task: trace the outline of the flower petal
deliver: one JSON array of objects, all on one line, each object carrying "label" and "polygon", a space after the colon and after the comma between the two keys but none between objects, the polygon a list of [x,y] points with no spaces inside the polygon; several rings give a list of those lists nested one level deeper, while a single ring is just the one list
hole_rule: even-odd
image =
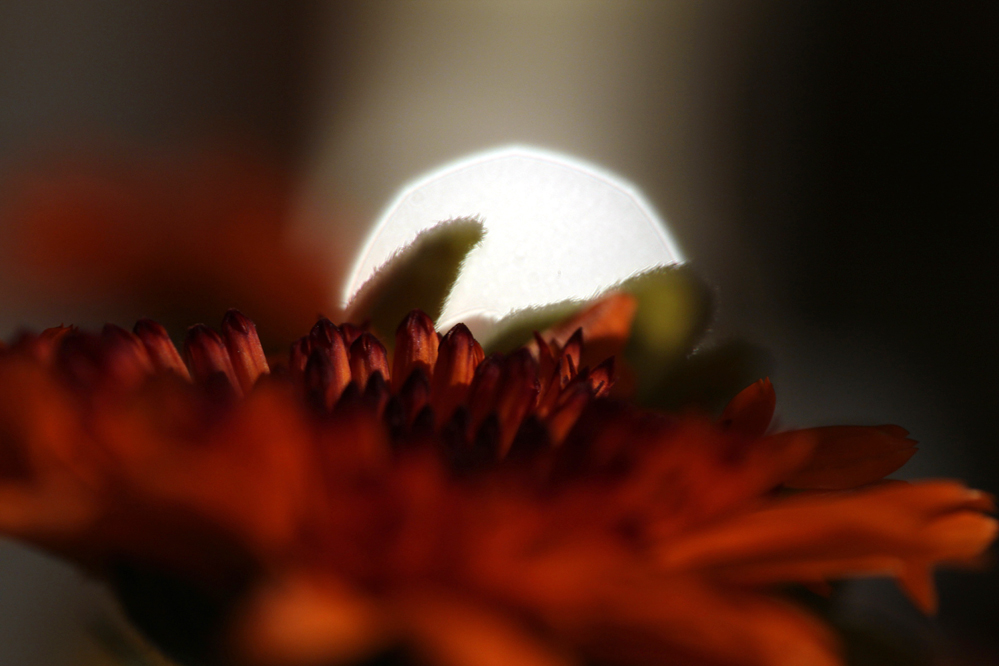
[{"label": "flower petal", "polygon": [[431,658],[433,663],[442,666],[566,666],[572,662],[542,643],[511,618],[473,603],[442,594],[424,593],[406,600],[402,612],[405,623],[419,651]]},{"label": "flower petal", "polygon": [[766,378],[758,381],[737,394],[725,408],[719,420],[722,427],[752,438],[761,437],[766,431],[772,419],[776,405],[776,395],[770,380]]},{"label": "flower petal", "polygon": [[[595,365],[608,357],[619,355],[627,344],[639,302],[634,296],[623,291],[613,290],[602,295],[589,304],[581,307],[577,303],[575,312],[568,316],[562,313],[561,320],[553,323],[551,319],[544,323],[549,326],[534,326],[533,330],[544,328],[541,338],[557,349],[563,348],[580,329],[585,346],[578,367]],[[526,330],[517,338],[508,335],[509,342],[522,344],[529,339],[523,333],[530,334],[530,330]],[[525,345],[535,353],[538,348],[536,340]]]},{"label": "flower petal", "polygon": [[737,666],[841,666],[839,645],[832,632],[817,619],[789,603],[754,593],[714,585],[697,576],[635,577],[631,580],[590,582],[587,587],[598,589],[585,614],[576,609],[551,609],[550,619],[559,635],[583,646],[585,652],[601,663],[645,665],[650,663],[715,664]]},{"label": "flower petal", "polygon": [[850,426],[836,426],[807,429],[817,442],[814,456],[808,465],[788,479],[785,483],[788,488],[833,490],[853,488],[875,482],[900,468],[916,452],[915,441],[909,438],[906,430],[892,424],[872,427]]},{"label": "flower petal", "polygon": [[819,582],[837,577],[867,575],[894,575],[925,611],[933,610],[933,597],[922,572],[939,563],[969,560],[980,554],[996,538],[997,522],[981,512],[994,509],[986,494],[970,490],[956,482],[936,481],[913,484],[892,484],[860,491],[817,494],[775,501],[766,506],[658,546],[659,562],[666,570],[711,570],[726,578],[743,583]]},{"label": "flower petal", "polygon": [[0,532],[35,540],[47,545],[74,542],[87,529],[98,510],[97,490],[100,474],[100,456],[85,433],[80,413],[61,385],[44,370],[26,359],[12,356],[0,359]]},{"label": "flower petal", "polygon": [[390,627],[388,619],[371,600],[330,575],[291,574],[258,590],[243,610],[239,611],[230,640],[234,652],[251,664],[279,664],[283,666],[350,663],[373,652],[388,640]]}]

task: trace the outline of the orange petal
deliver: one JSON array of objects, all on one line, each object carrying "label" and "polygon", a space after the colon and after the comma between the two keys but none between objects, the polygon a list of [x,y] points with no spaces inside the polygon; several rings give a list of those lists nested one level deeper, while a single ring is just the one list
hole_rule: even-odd
[{"label": "orange petal", "polygon": [[914,440],[907,438],[908,432],[897,426],[886,425],[873,427],[849,426],[836,426],[807,429],[816,439],[817,444],[814,456],[807,466],[784,482],[787,487],[801,489],[825,489],[832,490],[853,488],[875,482],[900,468],[916,451]]},{"label": "orange petal", "polygon": [[899,586],[919,609],[927,615],[935,614],[937,607],[937,596],[933,579],[933,574],[931,565],[913,563],[905,567],[896,578]]},{"label": "orange petal", "polygon": [[403,618],[418,650],[431,659],[432,663],[443,666],[566,666],[571,662],[543,643],[515,620],[480,605],[434,593],[424,593],[406,600],[402,607]]},{"label": "orange petal", "polygon": [[391,380],[386,348],[375,336],[369,333],[363,333],[350,345],[350,368],[353,380],[363,389],[366,385],[371,375],[379,371],[386,382]]},{"label": "orange petal", "polygon": [[248,394],[261,376],[269,373],[270,369],[260,342],[254,322],[240,312],[231,308],[225,315],[222,324],[222,330],[225,343],[233,369],[243,393]]},{"label": "orange petal", "polygon": [[423,311],[415,310],[409,313],[396,329],[392,372],[393,390],[397,392],[408,379],[415,369],[421,369],[429,379],[432,375],[438,355],[439,338],[434,328],[433,322]]},{"label": "orange petal", "polygon": [[63,384],[55,380],[47,370],[28,358],[11,355],[0,359],[0,533],[27,539],[38,545],[54,548],[80,542],[101,510],[101,496],[97,491],[102,481],[102,454],[89,435],[77,406],[68,396]]},{"label": "orange petal", "polygon": [[[631,327],[637,307],[637,299],[630,294],[619,292],[605,295],[571,317],[553,326],[541,334],[543,339],[551,341],[559,348],[567,344],[577,330],[582,329],[582,337],[586,341],[579,367],[595,365],[610,356],[616,356],[622,353],[631,333]],[[536,343],[532,342],[526,346],[536,355]]]},{"label": "orange petal", "polygon": [[817,494],[775,501],[764,508],[734,517],[717,525],[661,544],[660,564],[667,569],[706,569],[741,583],[815,582],[838,577],[864,575],[894,575],[922,608],[932,611],[935,598],[923,572],[937,564],[976,558],[996,538],[997,522],[980,511],[990,506],[983,494],[954,482],[940,481],[915,484],[892,484],[860,491]]},{"label": "orange petal", "polygon": [[[269,553],[285,548],[300,525],[307,498],[316,482],[315,437],[289,386],[265,382],[234,408],[205,431],[171,433],[154,419],[159,417],[158,405],[136,405],[134,414],[121,410],[102,417],[100,438],[117,457],[115,471],[123,477],[128,491],[154,504],[184,508],[240,538],[249,548]],[[157,445],[152,451],[141,454],[131,453],[138,438],[144,446]]]},{"label": "orange petal", "polygon": [[243,662],[254,664],[279,664],[283,666],[343,663],[350,663],[371,653],[386,641],[389,627],[386,618],[374,602],[331,576],[315,576],[293,574],[256,592],[246,607],[240,612],[230,639],[231,649]]},{"label": "orange petal", "polygon": [[[673,430],[663,446],[651,451],[640,463],[621,493],[634,497],[629,503],[636,507],[664,507],[654,529],[661,539],[685,525],[695,525],[743,506],[778,487],[784,479],[802,466],[810,457],[814,444],[813,439],[806,432],[790,432],[751,441],[720,431],[712,424],[689,421]],[[682,509],[670,505],[678,495],[682,498]],[[660,499],[642,490],[661,493]]]},{"label": "orange petal", "polygon": [[819,621],[791,604],[757,594],[715,587],[693,577],[671,577],[611,590],[590,621],[577,629],[581,634],[573,636],[598,657],[610,662],[641,663],[705,663],[743,666],[842,666],[838,643],[828,628]]},{"label": "orange petal", "polygon": [[432,403],[437,421],[439,425],[451,417],[454,411],[465,398],[478,368],[484,357],[482,348],[464,324],[458,324],[440,339],[437,358],[432,375]]},{"label": "orange petal", "polygon": [[752,438],[760,437],[765,433],[772,419],[776,404],[776,397],[771,381],[767,378],[760,380],[743,390],[733,398],[724,410],[719,420],[722,427]]},{"label": "orange petal", "polygon": [[202,324],[198,324],[189,328],[184,341],[184,357],[192,378],[197,382],[204,384],[211,382],[229,387],[237,397],[242,395],[242,389],[232,365],[228,350],[223,339],[217,332]]},{"label": "orange petal", "polygon": [[133,333],[141,340],[156,371],[161,372],[172,372],[185,379],[190,379],[190,374],[180,355],[164,327],[158,323],[148,319],[141,319],[134,326]]},{"label": "orange petal", "polygon": [[520,350],[507,356],[504,360],[501,377],[495,400],[495,412],[499,420],[501,431],[500,456],[504,457],[509,450],[520,424],[528,412],[536,403],[539,387],[537,376],[537,362],[527,350]]}]

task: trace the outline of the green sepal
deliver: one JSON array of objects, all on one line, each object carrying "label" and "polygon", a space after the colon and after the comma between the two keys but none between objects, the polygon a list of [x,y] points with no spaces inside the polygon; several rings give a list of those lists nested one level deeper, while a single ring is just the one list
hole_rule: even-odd
[{"label": "green sepal", "polygon": [[410,245],[398,252],[383,264],[361,288],[347,308],[347,319],[358,323],[369,321],[374,329],[383,334],[383,339],[390,341],[397,325],[413,309],[421,309],[434,320],[439,318],[444,302],[460,272],[461,265],[466,256],[484,236],[484,227],[478,219],[462,218],[448,221],[421,232]]},{"label": "green sepal", "polygon": [[770,355],[762,348],[742,340],[735,339],[699,349],[677,361],[658,377],[658,382],[648,388],[642,398],[643,405],[669,411],[679,411],[694,409],[716,414],[740,391],[759,379],[768,376],[772,361]]},{"label": "green sepal", "polygon": [[630,337],[623,356],[634,370],[638,401],[644,403],[653,403],[651,392],[657,390],[663,376],[690,354],[707,330],[712,316],[712,293],[706,284],[686,265],[672,265],[652,269],[627,280],[614,288],[632,294],[638,301]]},{"label": "green sepal", "polygon": [[[614,291],[631,293],[638,301],[625,356],[635,370],[640,391],[658,386],[657,378],[689,354],[706,330],[710,320],[712,300],[710,290],[687,266],[675,265],[655,268],[632,277],[604,291],[601,295]],[[596,300],[599,296],[589,300],[566,300],[544,306],[516,311],[496,324],[496,330],[484,345],[488,351],[507,351],[530,341],[532,331],[542,331],[570,317]]]},{"label": "green sepal", "polygon": [[572,299],[549,304],[544,306],[527,308],[513,312],[495,324],[495,328],[482,343],[486,353],[501,352],[510,352],[530,341],[534,331],[541,332],[570,317],[589,304],[590,302]]}]

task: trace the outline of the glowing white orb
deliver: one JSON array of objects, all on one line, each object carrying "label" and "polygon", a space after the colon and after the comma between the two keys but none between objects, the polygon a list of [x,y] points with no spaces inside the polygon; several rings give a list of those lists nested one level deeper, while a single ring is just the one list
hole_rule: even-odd
[{"label": "glowing white orb", "polygon": [[477,217],[485,226],[484,240],[469,253],[437,324],[443,331],[459,321],[494,321],[516,310],[571,299],[589,299],[609,286],[645,269],[682,261],[681,255],[660,217],[636,189],[615,176],[570,157],[533,148],[515,146],[482,153],[442,167],[408,185],[389,206],[375,226],[350,275],[344,294],[345,304],[375,271],[399,249],[411,243],[419,232],[452,218]]}]

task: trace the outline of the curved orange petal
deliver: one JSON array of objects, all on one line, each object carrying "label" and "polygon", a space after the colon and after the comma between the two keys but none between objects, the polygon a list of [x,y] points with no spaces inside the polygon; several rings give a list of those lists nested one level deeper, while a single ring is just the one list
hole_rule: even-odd
[{"label": "curved orange petal", "polygon": [[74,542],[88,528],[98,509],[98,490],[102,474],[100,457],[84,427],[80,412],[61,386],[45,370],[26,358],[12,356],[0,359],[0,515],[0,531],[33,539],[47,545]]},{"label": "curved orange petal", "polygon": [[805,464],[813,449],[814,441],[807,432],[790,433],[749,441],[741,437],[719,432],[717,427],[707,423],[690,421],[680,424],[665,440],[663,446],[648,451],[636,465],[631,477],[621,491],[621,505],[643,506],[656,512],[655,530],[661,538],[682,526],[699,523],[732,510],[778,487],[784,479]]},{"label": "curved orange petal", "polygon": [[542,642],[513,618],[493,609],[449,595],[424,591],[405,600],[400,606],[405,629],[419,651],[441,666],[569,666],[570,660]]},{"label": "curved orange petal", "polygon": [[293,573],[280,580],[262,586],[238,614],[230,636],[232,651],[251,664],[293,666],[303,665],[351,663],[374,652],[390,639],[391,622],[374,601],[328,574],[320,576]]},{"label": "curved orange petal", "polygon": [[834,426],[806,429],[816,440],[816,452],[808,465],[789,478],[785,483],[788,488],[833,490],[853,488],[875,482],[897,470],[914,455],[916,442],[908,437],[908,431],[893,425],[871,427],[853,426]]},{"label": "curved orange petal", "polygon": [[606,590],[590,617],[568,629],[569,635],[602,661],[621,664],[673,663],[724,664],[731,666],[842,666],[839,645],[832,633],[821,621],[789,603],[757,594],[716,586],[694,576],[677,576],[659,580],[652,578],[640,584]]},{"label": "curved orange petal", "polygon": [[203,435],[200,442],[178,440],[166,443],[161,454],[130,470],[129,481],[139,494],[188,508],[236,532],[251,545],[267,552],[286,548],[300,528],[312,488],[318,482],[317,459],[313,452],[315,438],[306,421],[304,412],[295,402],[287,387],[275,385],[259,385],[235,410]]},{"label": "curved orange petal", "polygon": [[714,570],[724,577],[747,583],[814,582],[839,577],[865,575],[891,575],[897,577],[925,610],[932,611],[932,595],[926,591],[925,579],[916,576],[920,571],[941,563],[971,559],[983,552],[997,536],[997,522],[981,512],[995,509],[987,495],[954,482],[938,481],[913,484],[892,484],[860,491],[809,495],[778,501],[664,544],[658,547],[659,563],[667,570]]},{"label": "curved orange petal", "polygon": [[[630,294],[623,292],[614,292],[601,297],[577,313],[546,330],[541,335],[543,340],[552,341],[556,347],[560,349],[569,342],[578,329],[582,329],[582,337],[585,342],[585,348],[578,367],[595,365],[610,356],[617,356],[623,351],[631,332],[631,327],[637,307],[637,299]],[[537,356],[537,342],[533,341],[525,346]]]},{"label": "curved orange petal", "polygon": [[758,381],[743,390],[728,403],[719,419],[720,424],[723,428],[754,438],[762,436],[766,431],[772,419],[776,405],[776,395],[769,377]]}]

